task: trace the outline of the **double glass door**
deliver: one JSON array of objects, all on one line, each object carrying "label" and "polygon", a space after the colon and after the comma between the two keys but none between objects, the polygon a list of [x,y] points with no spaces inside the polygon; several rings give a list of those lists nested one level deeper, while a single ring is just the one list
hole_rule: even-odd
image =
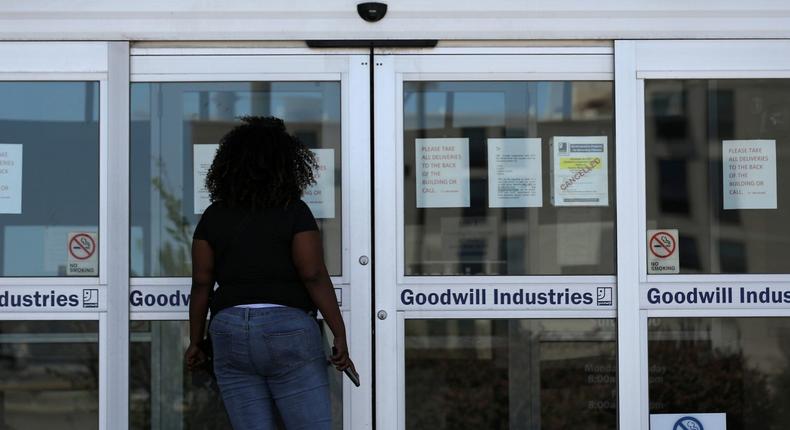
[{"label": "double glass door", "polygon": [[[330,371],[338,428],[365,428],[375,421],[377,428],[561,428],[584,421],[588,428],[613,428],[616,424],[614,291],[615,145],[611,48],[595,48],[574,52],[527,50],[488,55],[441,51],[428,55],[405,52],[377,52],[371,65],[368,53],[238,52],[135,50],[131,62],[131,208],[132,344],[131,424],[186,422],[163,398],[189,399],[194,416],[203,416],[210,392],[166,362],[185,332],[184,304],[158,301],[188,290],[190,236],[208,199],[200,186],[218,139],[244,115],[269,115],[283,118],[288,128],[316,152],[321,168],[318,182],[305,196],[323,232],[326,258],[349,329],[351,351],[361,375],[363,386],[357,389]],[[375,136],[370,135],[371,84],[374,96]]]}]

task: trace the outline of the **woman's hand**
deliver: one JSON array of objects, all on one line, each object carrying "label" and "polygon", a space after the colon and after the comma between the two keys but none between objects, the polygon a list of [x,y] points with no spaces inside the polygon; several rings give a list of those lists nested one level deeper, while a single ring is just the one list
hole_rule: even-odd
[{"label": "woman's hand", "polygon": [[196,344],[190,344],[185,353],[184,360],[189,370],[193,371],[197,369],[203,365],[208,360],[205,354]]},{"label": "woman's hand", "polygon": [[349,356],[347,343],[345,337],[334,337],[334,345],[332,350],[333,354],[330,358],[331,363],[335,366],[337,370],[342,371],[349,367],[356,371],[355,367]]}]

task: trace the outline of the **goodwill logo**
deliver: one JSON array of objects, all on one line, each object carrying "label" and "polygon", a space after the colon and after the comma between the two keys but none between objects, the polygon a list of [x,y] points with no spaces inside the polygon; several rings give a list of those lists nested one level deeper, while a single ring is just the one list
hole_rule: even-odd
[{"label": "goodwill logo", "polygon": [[614,286],[600,287],[590,286],[557,287],[539,286],[521,287],[501,285],[495,287],[487,286],[476,287],[462,286],[440,287],[423,286],[414,288],[408,287],[402,288],[399,295],[401,309],[575,309],[589,309],[612,308],[614,304]]},{"label": "goodwill logo", "polygon": [[103,297],[98,288],[61,287],[53,288],[21,287],[7,287],[0,290],[0,309],[5,309],[10,311],[21,310],[69,310],[98,309],[102,307]]}]

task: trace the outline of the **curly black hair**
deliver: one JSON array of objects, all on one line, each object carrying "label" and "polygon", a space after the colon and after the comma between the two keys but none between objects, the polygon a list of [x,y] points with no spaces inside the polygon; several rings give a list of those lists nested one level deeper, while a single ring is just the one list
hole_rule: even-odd
[{"label": "curly black hair", "polygon": [[242,123],[229,131],[220,141],[216,155],[207,174],[205,184],[212,202],[220,202],[230,207],[253,209],[283,207],[300,199],[304,190],[315,182],[314,171],[318,166],[314,154],[297,138],[288,133],[282,120],[274,117],[249,116],[240,118]]}]

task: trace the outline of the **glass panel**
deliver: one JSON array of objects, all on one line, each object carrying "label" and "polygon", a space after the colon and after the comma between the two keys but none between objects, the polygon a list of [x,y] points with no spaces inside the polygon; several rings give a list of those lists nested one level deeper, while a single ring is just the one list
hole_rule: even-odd
[{"label": "glass panel", "polygon": [[404,82],[404,159],[405,275],[410,276],[437,275],[558,275],[614,273],[614,148],[613,88],[611,82]]},{"label": "glass panel", "polygon": [[55,277],[60,276],[98,276],[99,164],[99,82],[0,82],[0,240],[4,245],[0,248],[0,275],[7,276]]},{"label": "glass panel", "polygon": [[405,353],[406,429],[475,429],[511,429],[562,430],[580,428],[591,430],[616,428],[616,338],[614,321],[581,319],[565,320],[407,320],[405,324]]},{"label": "glass panel", "polygon": [[790,244],[790,227],[786,221],[790,215],[790,175],[786,175],[790,164],[790,79],[759,79],[755,80],[650,80],[645,82],[645,123],[647,190],[647,229],[678,229],[679,273],[788,273],[784,253]]},{"label": "glass panel", "polygon": [[726,429],[731,430],[764,429],[790,429],[790,414],[786,407],[790,402],[790,318],[661,318],[649,320],[648,336],[650,413],[726,413]]},{"label": "glass panel", "polygon": [[[152,429],[178,429],[231,430],[230,425],[215,382],[203,371],[189,372],[183,361],[183,354],[188,343],[189,321],[132,321],[131,326],[130,428],[135,430]],[[342,430],[342,374],[327,366],[330,382],[334,420],[333,430]],[[326,338],[327,349],[331,345]],[[325,333],[331,332],[326,328]]]},{"label": "glass panel", "polygon": [[[239,122],[238,117],[249,115],[275,116],[283,119],[289,131],[318,153],[321,165],[326,167],[328,174],[322,174],[320,186],[313,187],[304,198],[311,206],[323,234],[326,262],[331,275],[341,275],[341,175],[340,84],[336,82],[217,82],[213,83],[133,83],[131,93],[131,270],[133,276],[143,277],[187,276],[191,274],[190,247],[193,230],[207,202],[206,195],[200,192],[203,183],[194,183],[205,177],[205,168],[213,160],[214,147],[222,136]],[[310,204],[318,199],[324,203]]]},{"label": "glass panel", "polygon": [[86,430],[99,428],[99,374],[98,323],[94,321],[0,321],[0,429],[33,429]]}]

